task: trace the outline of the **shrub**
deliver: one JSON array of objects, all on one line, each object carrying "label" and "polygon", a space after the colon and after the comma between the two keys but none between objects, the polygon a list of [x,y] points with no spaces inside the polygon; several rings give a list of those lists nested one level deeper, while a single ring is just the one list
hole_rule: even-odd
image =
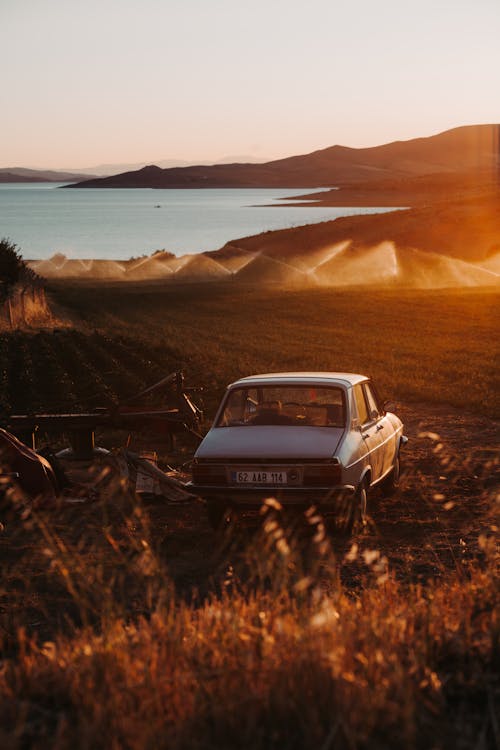
[{"label": "shrub", "polygon": [[27,266],[15,244],[5,237],[0,240],[0,299],[6,299],[14,286],[18,283],[22,282],[33,285],[41,280],[34,271]]}]

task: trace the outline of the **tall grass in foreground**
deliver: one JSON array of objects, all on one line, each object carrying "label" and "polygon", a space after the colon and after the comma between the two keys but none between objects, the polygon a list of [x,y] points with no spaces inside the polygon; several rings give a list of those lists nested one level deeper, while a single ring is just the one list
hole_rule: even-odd
[{"label": "tall grass in foreground", "polygon": [[[169,580],[168,564],[157,545],[146,511],[125,495],[115,495],[82,517],[82,510],[32,514],[18,507],[24,515],[23,540],[4,568],[3,609],[0,626],[3,659],[0,663],[0,747],[10,750],[25,748],[187,748],[297,748],[487,748],[499,743],[500,589],[495,518],[488,518],[477,559],[458,563],[452,572],[424,585],[399,582],[378,550],[360,550],[356,541],[335,552],[321,519],[311,510],[299,535],[284,527],[273,500],[263,506],[262,529],[244,543],[237,535],[225,540],[231,548],[218,550],[220,565],[214,584],[201,595],[181,596]],[[350,588],[341,582],[340,569],[347,563],[359,569],[358,583]]]}]

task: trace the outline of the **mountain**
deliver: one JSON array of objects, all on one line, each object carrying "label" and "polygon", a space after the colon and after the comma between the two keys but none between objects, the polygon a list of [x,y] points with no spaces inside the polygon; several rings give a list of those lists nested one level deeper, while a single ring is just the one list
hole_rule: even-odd
[{"label": "mountain", "polygon": [[[69,170],[80,174],[79,180],[97,177],[105,177],[131,171],[137,171],[147,166],[147,162],[141,162],[137,163],[106,163],[91,167],[74,170]],[[238,162],[261,163],[269,160],[248,155],[227,155],[216,159],[204,159],[201,164],[206,165],[234,163]],[[169,158],[156,161],[155,165],[163,169],[177,167],[200,166],[199,161],[188,160]]]},{"label": "mountain", "polygon": [[0,170],[0,183],[23,183],[44,182],[43,178],[29,177],[22,175],[16,173],[8,170]]},{"label": "mountain", "polygon": [[353,148],[337,145],[304,155],[294,156],[263,163],[241,163],[191,166],[162,169],[155,165],[105,178],[84,181],[68,187],[131,188],[299,187],[327,187],[392,179],[397,179],[435,173],[466,173],[485,172],[498,174],[500,170],[500,124],[486,124],[459,127],[433,136],[391,143],[369,148]]},{"label": "mountain", "polygon": [[29,182],[73,182],[80,181],[89,177],[82,173],[77,173],[49,170],[39,170],[17,167],[10,167],[8,168],[0,168],[0,183]]},{"label": "mountain", "polygon": [[[138,163],[106,163],[86,168],[81,168],[77,170],[80,175],[79,180],[100,177],[106,177],[129,171],[136,171],[142,169],[148,162],[140,162]],[[166,159],[157,162],[157,166],[164,168],[181,167],[191,166],[195,163],[184,160]]]}]

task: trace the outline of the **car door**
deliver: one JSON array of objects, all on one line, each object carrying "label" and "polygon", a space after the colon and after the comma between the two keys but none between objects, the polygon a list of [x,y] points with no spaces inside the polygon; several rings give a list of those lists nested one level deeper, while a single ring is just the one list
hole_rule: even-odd
[{"label": "car door", "polygon": [[371,467],[372,475],[371,480],[373,484],[382,476],[383,468],[382,438],[380,434],[382,430],[378,429],[378,425],[380,417],[379,413],[370,408],[366,392],[362,384],[356,384],[353,389],[360,428],[360,432],[363,443],[365,447],[368,461]]},{"label": "car door", "polygon": [[376,448],[377,454],[378,478],[389,472],[393,465],[395,453],[395,439],[394,430],[392,424],[380,405],[375,390],[370,382],[364,382],[363,387],[364,393],[369,413],[373,419],[373,427],[379,439],[379,443]]}]

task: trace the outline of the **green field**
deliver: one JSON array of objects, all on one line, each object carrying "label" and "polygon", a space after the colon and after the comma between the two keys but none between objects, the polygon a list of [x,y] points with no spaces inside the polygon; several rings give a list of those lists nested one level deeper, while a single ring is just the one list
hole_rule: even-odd
[{"label": "green field", "polygon": [[151,379],[147,368],[142,369],[141,378],[154,380],[157,366],[166,368],[184,367],[190,380],[206,388],[209,410],[213,409],[225,385],[233,379],[260,371],[316,370],[353,371],[373,375],[384,397],[445,403],[490,417],[500,415],[498,389],[500,294],[490,290],[422,291],[311,290],[297,291],[233,287],[228,283],[178,286],[55,286],[53,292],[58,301],[71,310],[75,320],[112,338],[120,338],[132,350],[136,345],[141,356],[152,361]]}]

